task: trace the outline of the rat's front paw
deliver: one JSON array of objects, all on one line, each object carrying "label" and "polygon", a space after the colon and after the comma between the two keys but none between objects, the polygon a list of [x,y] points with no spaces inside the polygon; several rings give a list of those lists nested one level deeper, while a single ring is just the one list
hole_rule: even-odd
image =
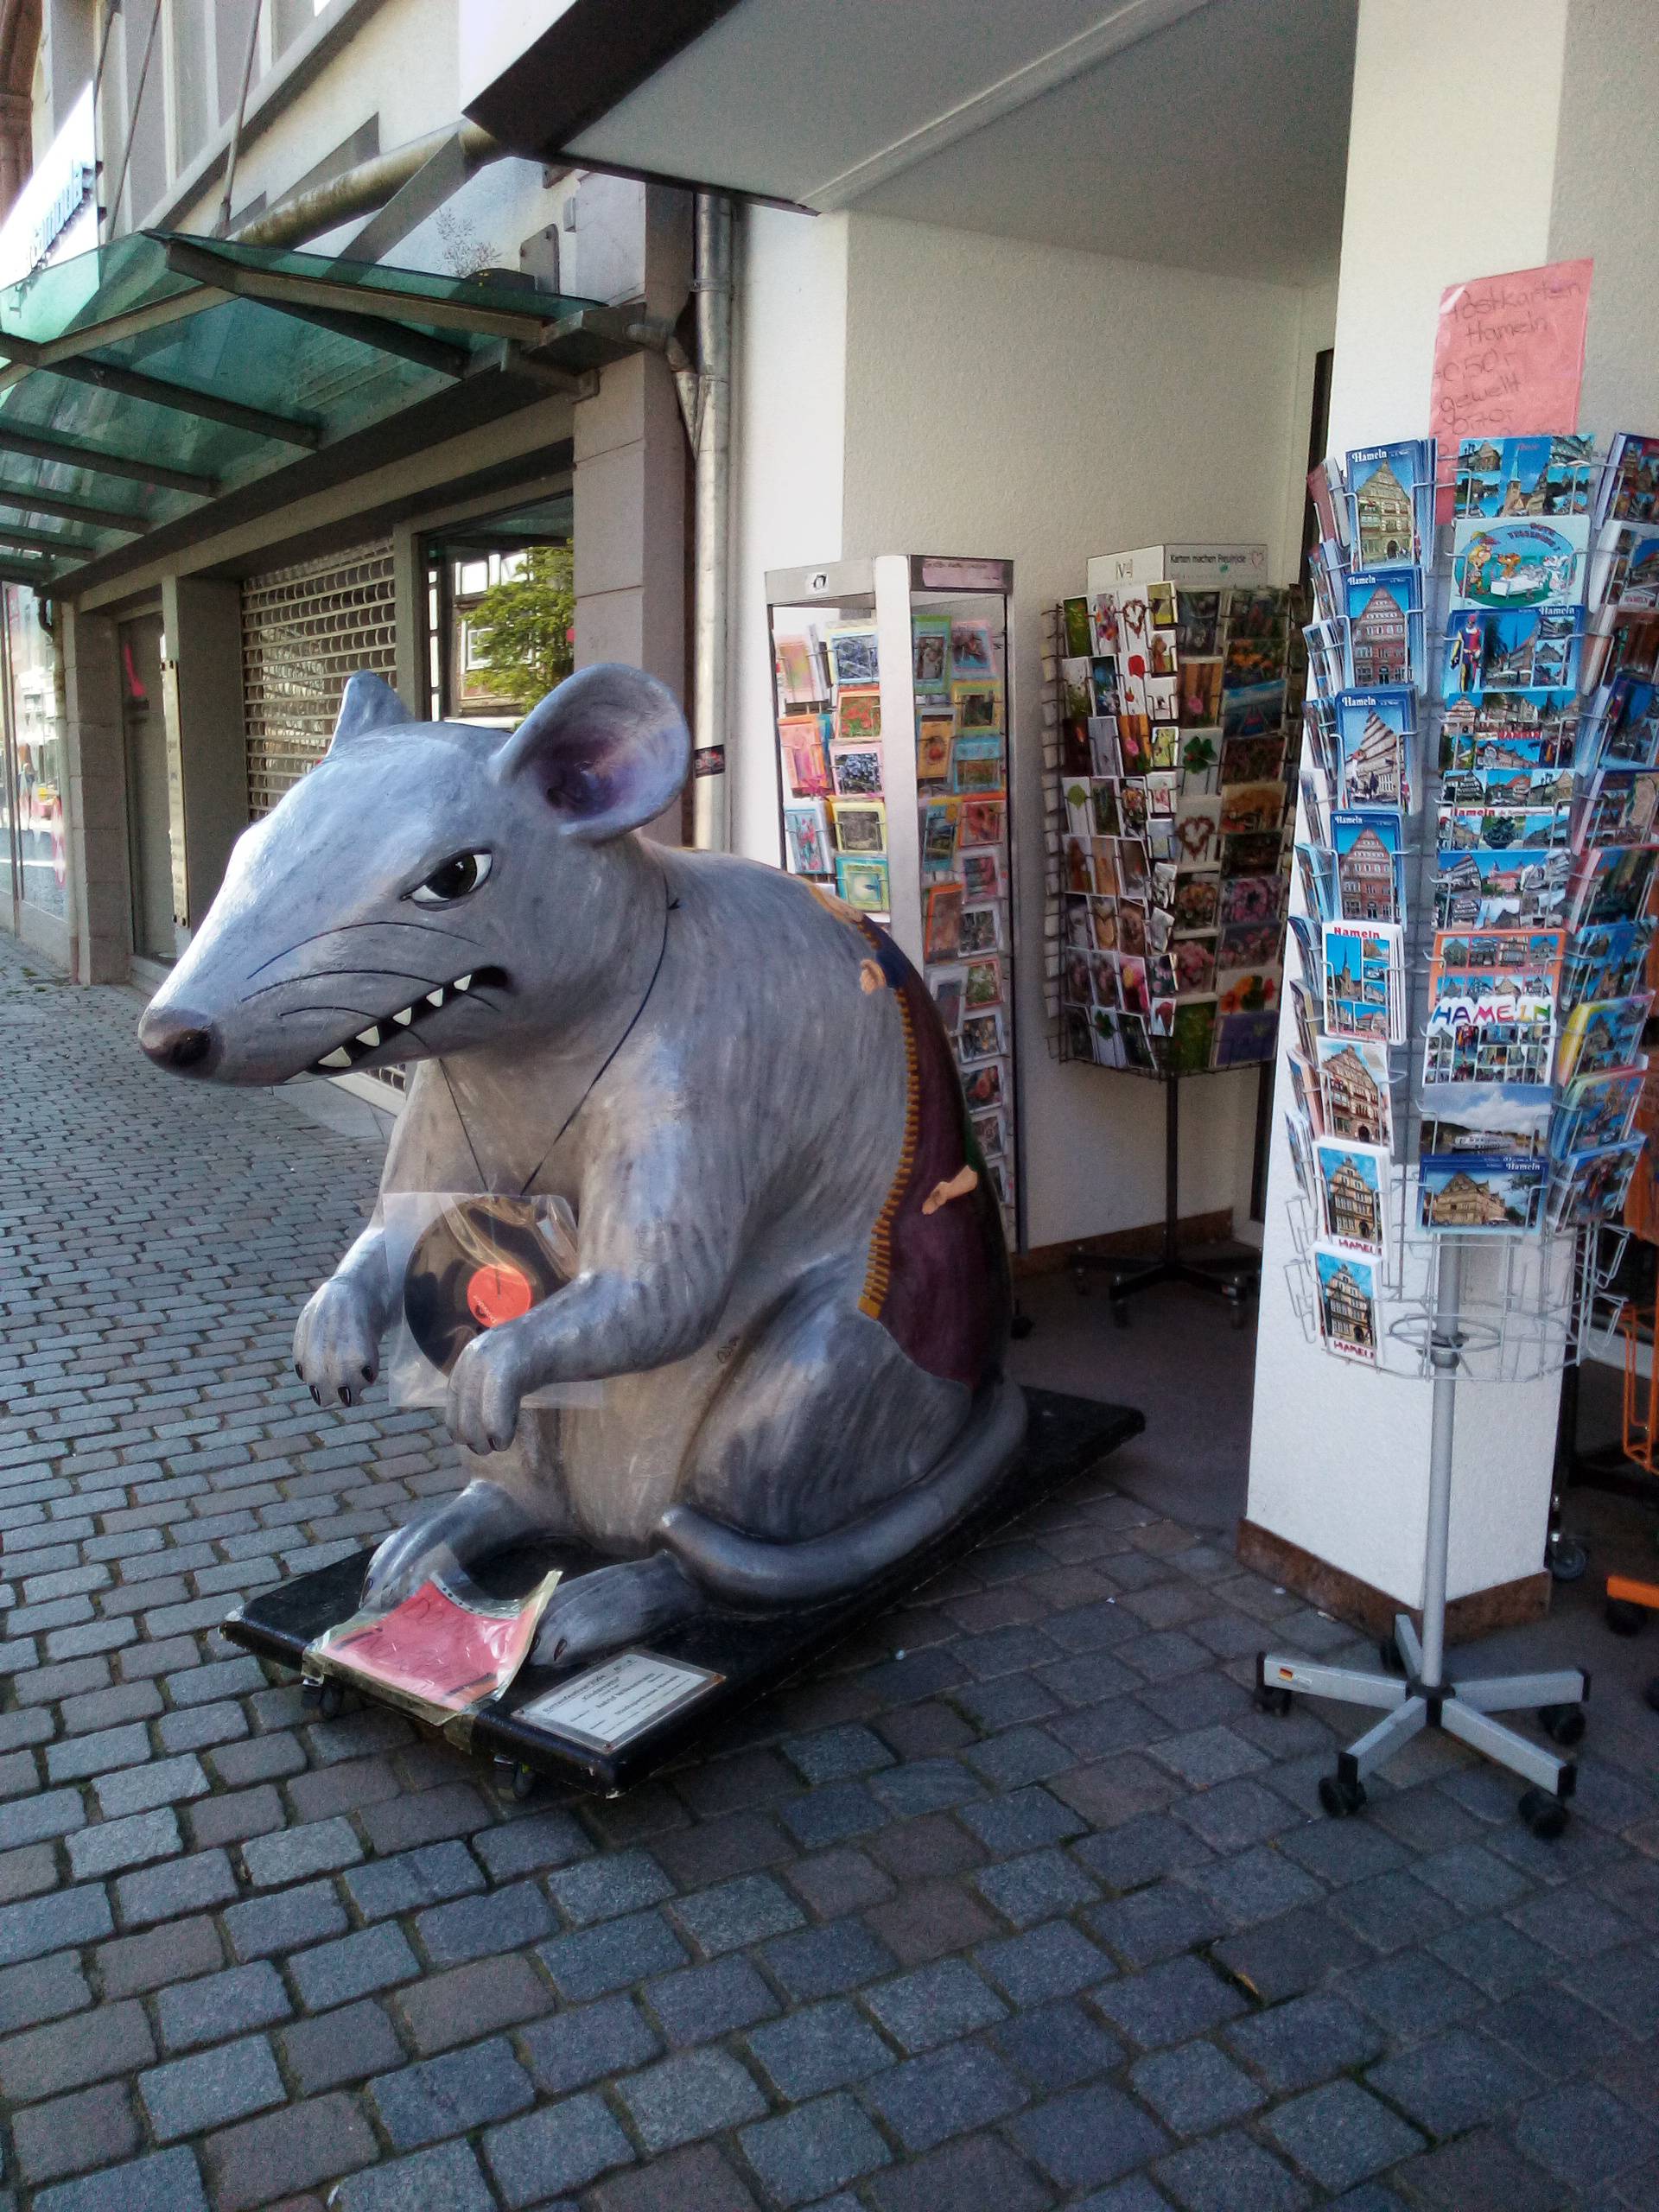
[{"label": "rat's front paw", "polygon": [[507,1449],[515,1436],[521,1401],[531,1386],[512,1323],[480,1335],[461,1351],[451,1371],[446,1408],[446,1422],[452,1438],[468,1450],[481,1456]]},{"label": "rat's front paw", "polygon": [[323,1285],[304,1306],[296,1330],[294,1356],[296,1371],[319,1405],[338,1402],[347,1406],[360,1399],[378,1370],[378,1330],[372,1302],[362,1288],[337,1275]]}]

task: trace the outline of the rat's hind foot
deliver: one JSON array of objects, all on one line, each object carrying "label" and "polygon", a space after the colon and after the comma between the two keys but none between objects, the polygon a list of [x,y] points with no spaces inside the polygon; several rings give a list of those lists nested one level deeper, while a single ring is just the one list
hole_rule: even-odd
[{"label": "rat's hind foot", "polygon": [[456,1497],[421,1515],[383,1541],[375,1552],[365,1578],[362,1596],[364,1605],[384,1609],[400,1602],[432,1575],[459,1568],[468,1571],[498,1551],[532,1537],[550,1534],[511,1494],[497,1484],[480,1479],[470,1482]]},{"label": "rat's hind foot", "polygon": [[568,1581],[555,1592],[540,1624],[532,1653],[533,1662],[543,1667],[569,1666],[649,1636],[690,1616],[702,1603],[693,1585],[671,1554],[662,1552],[643,1560],[600,1568]]}]

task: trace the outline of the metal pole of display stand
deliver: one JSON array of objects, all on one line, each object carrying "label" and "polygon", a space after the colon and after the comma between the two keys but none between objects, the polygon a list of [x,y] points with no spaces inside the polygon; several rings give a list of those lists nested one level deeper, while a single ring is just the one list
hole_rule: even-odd
[{"label": "metal pole of display stand", "polygon": [[1440,1251],[1433,1313],[1428,1326],[1427,1355],[1433,1372],[1430,1475],[1421,1635],[1408,1611],[1396,1613],[1392,1634],[1379,1647],[1384,1672],[1372,1673],[1272,1653],[1257,1655],[1256,1702],[1264,1712],[1288,1713],[1294,1694],[1381,1709],[1384,1717],[1338,1755],[1336,1771],[1319,1782],[1320,1806],[1332,1818],[1357,1813],[1367,1800],[1363,1778],[1425,1729],[1440,1729],[1528,1781],[1518,1806],[1533,1834],[1548,1838],[1560,1834],[1576,1782],[1576,1761],[1558,1757],[1491,1716],[1535,1708],[1541,1725],[1555,1742],[1570,1746],[1582,1738],[1590,1679],[1579,1669],[1448,1681],[1443,1670],[1457,1384],[1463,1361],[1461,1247],[1449,1239]]},{"label": "metal pole of display stand", "polygon": [[1163,1283],[1179,1283],[1205,1291],[1228,1302],[1231,1326],[1242,1330],[1248,1318],[1248,1300],[1259,1285],[1261,1259],[1254,1255],[1201,1263],[1182,1255],[1179,1241],[1179,1076],[1160,1077],[1165,1094],[1165,1203],[1160,1255],[1154,1262],[1139,1268],[1078,1245],[1071,1253],[1070,1264],[1079,1294],[1087,1294],[1090,1273],[1102,1272],[1109,1275],[1108,1294],[1116,1323],[1122,1327],[1129,1323],[1128,1300]]}]

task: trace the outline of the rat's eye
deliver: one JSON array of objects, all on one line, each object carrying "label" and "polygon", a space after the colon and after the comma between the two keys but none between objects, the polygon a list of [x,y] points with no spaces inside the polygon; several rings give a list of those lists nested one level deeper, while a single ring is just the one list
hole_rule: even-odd
[{"label": "rat's eye", "polygon": [[406,894],[415,903],[429,906],[450,903],[469,895],[486,880],[492,868],[492,855],[484,851],[463,851],[448,856],[421,883]]}]

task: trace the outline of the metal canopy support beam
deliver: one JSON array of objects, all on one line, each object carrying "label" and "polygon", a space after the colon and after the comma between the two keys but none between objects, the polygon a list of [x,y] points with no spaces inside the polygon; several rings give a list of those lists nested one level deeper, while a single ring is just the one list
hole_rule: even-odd
[{"label": "metal canopy support beam", "polygon": [[474,359],[466,347],[450,345],[422,331],[408,328],[385,320],[340,310],[306,306],[273,297],[257,303],[273,312],[321,327],[380,352],[459,380],[469,372]]},{"label": "metal canopy support beam", "polygon": [[504,338],[533,343],[540,339],[550,323],[547,315],[486,307],[460,298],[427,298],[373,288],[359,283],[239,265],[208,245],[170,237],[165,245],[168,266],[176,272],[268,305],[286,303],[344,311],[404,323],[456,330],[472,336]]},{"label": "metal canopy support beam", "polygon": [[50,553],[59,553],[86,557],[96,553],[99,549],[86,540],[32,531],[24,526],[11,524],[0,518],[0,543]]},{"label": "metal canopy support beam", "polygon": [[31,587],[42,591],[49,590],[58,572],[44,563],[24,561],[13,561],[0,557],[0,582]]},{"label": "metal canopy support beam", "polygon": [[213,477],[164,466],[141,456],[114,454],[37,431],[12,425],[0,410],[0,454],[10,452],[49,463],[173,490],[206,499],[215,496],[219,486]]},{"label": "metal canopy support beam", "polygon": [[442,205],[476,172],[480,161],[469,158],[461,132],[449,137],[362,226],[335,257],[345,262],[376,264]]},{"label": "metal canopy support beam", "polygon": [[321,427],[309,418],[282,416],[87,358],[60,362],[48,372],[137,400],[219,423],[248,434],[315,450],[323,442]]},{"label": "metal canopy support beam", "polygon": [[84,524],[95,528],[117,531],[133,536],[143,535],[149,526],[148,519],[141,514],[104,508],[44,493],[30,486],[11,483],[0,476],[0,506]]}]

